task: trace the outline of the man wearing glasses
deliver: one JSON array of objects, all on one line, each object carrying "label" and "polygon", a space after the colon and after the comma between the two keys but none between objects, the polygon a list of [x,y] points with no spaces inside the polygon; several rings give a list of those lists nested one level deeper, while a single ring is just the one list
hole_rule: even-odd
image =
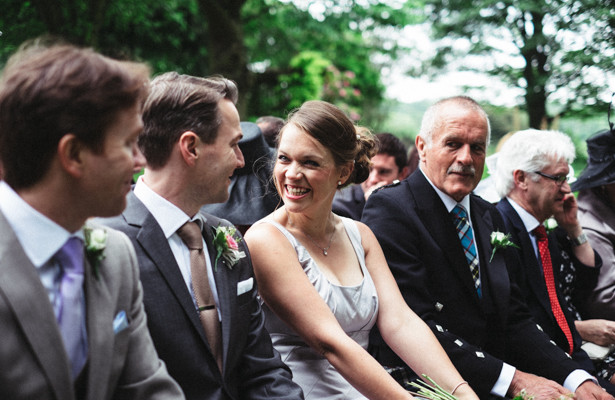
[{"label": "man wearing glasses", "polygon": [[[575,157],[575,148],[570,138],[561,132],[529,129],[515,133],[504,145],[500,151],[494,176],[496,189],[503,199],[496,205],[503,217],[512,242],[521,261],[517,270],[511,271],[520,287],[527,305],[535,320],[557,345],[574,359],[585,371],[578,370],[569,377],[573,386],[587,379],[594,371],[593,365],[587,354],[581,348],[582,340],[574,324],[574,319],[558,286],[558,272],[564,263],[572,263],[579,277],[589,278],[596,277],[602,261],[588,243],[577,217],[577,203],[568,183],[569,165]],[[558,232],[547,232],[543,224],[552,215],[558,223]],[[606,388],[610,384],[599,382]]]}]

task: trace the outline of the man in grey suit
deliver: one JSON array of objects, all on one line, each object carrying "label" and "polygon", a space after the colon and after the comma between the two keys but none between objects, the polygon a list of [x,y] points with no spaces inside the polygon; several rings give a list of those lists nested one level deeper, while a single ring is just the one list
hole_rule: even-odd
[{"label": "man in grey suit", "polygon": [[142,128],[140,104],[147,91],[148,69],[140,64],[114,61],[89,50],[66,46],[44,48],[31,47],[14,55],[5,68],[0,84],[0,151],[5,181],[0,182],[0,354],[0,399],[70,400],[75,399],[184,399],[183,394],[158,357],[147,328],[134,248],[124,234],[85,223],[90,216],[116,216],[126,205],[125,195],[129,191],[137,136]]},{"label": "man in grey suit", "polygon": [[[242,135],[238,113],[235,107],[237,88],[233,82],[223,78],[202,78],[166,73],[153,80],[150,94],[144,106],[144,131],[139,137],[139,146],[146,159],[145,171],[128,197],[128,206],[121,216],[103,222],[126,233],[134,244],[139,261],[149,328],[159,354],[189,399],[303,399],[302,391],[291,379],[291,373],[273,349],[268,333],[264,328],[264,318],[258,301],[253,271],[247,248],[232,225],[226,221],[198,211],[205,204],[227,201],[230,178],[235,169],[243,167],[244,159],[238,145]],[[184,229],[191,226],[196,230],[196,240],[191,244],[184,238]]]}]

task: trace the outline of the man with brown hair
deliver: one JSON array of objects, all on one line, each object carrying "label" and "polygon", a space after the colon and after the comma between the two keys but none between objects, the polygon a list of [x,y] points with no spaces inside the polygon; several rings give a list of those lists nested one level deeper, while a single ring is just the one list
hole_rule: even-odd
[{"label": "man with brown hair", "polygon": [[147,91],[148,69],[141,64],[114,61],[90,50],[66,46],[31,48],[18,53],[7,64],[0,82],[0,154],[5,178],[0,187],[0,399],[104,399],[119,398],[142,399],[184,399],[183,395],[158,357],[147,329],[136,258],[130,241],[121,233],[85,222],[91,216],[115,216],[125,207],[134,165],[136,139],[142,128],[140,104]]},{"label": "man with brown hair", "polygon": [[233,171],[244,166],[244,158],[238,144],[243,135],[235,105],[238,93],[234,82],[223,78],[200,78],[171,72],[159,76],[152,81],[151,92],[144,106],[144,130],[139,139],[139,145],[146,159],[145,171],[128,197],[128,206],[121,216],[103,222],[126,233],[133,240],[139,261],[149,328],[161,358],[166,362],[170,373],[179,383],[188,398],[193,400],[260,399],[303,399],[301,388],[291,381],[291,373],[273,349],[269,335],[264,328],[264,315],[257,299],[256,283],[248,250],[234,226],[227,221],[198,211],[205,204],[222,202],[228,200],[228,189]]}]

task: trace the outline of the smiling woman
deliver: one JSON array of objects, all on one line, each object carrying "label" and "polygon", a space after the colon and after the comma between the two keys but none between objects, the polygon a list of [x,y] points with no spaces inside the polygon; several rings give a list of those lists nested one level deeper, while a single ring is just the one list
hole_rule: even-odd
[{"label": "smiling woman", "polygon": [[[377,325],[405,361],[420,373],[426,373],[450,392],[456,387],[459,399],[478,399],[456,371],[428,327],[408,307],[402,297],[387,265],[380,247],[372,232],[362,223],[338,216],[331,211],[333,198],[338,188],[363,181],[369,176],[370,158],[375,154],[375,140],[367,130],[355,126],[341,110],[331,104],[320,101],[310,101],[292,113],[280,134],[276,161],[273,173],[276,186],[284,205],[254,225],[246,234],[266,318],[266,325],[274,345],[293,372],[293,378],[302,388],[307,399],[339,398],[364,399],[412,398],[366,350],[371,328]],[[417,356],[429,352],[429,358]]]}]

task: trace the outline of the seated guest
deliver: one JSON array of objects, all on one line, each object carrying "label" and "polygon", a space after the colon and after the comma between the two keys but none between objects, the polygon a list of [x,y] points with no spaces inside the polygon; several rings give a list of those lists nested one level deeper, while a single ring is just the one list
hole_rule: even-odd
[{"label": "seated guest", "polygon": [[615,321],[615,130],[605,130],[587,139],[588,159],[588,164],[577,180],[572,186],[572,191],[579,191],[578,196],[579,219],[590,244],[601,256],[603,263],[597,284],[585,303],[586,317],[591,318],[601,318]]},{"label": "seated guest", "polygon": [[114,216],[124,209],[135,162],[137,137],[142,129],[141,104],[147,93],[149,70],[144,64],[115,61],[89,50],[63,45],[41,48],[34,45],[15,54],[8,62],[0,82],[0,156],[4,169],[4,181],[0,182],[0,365],[0,398],[15,400],[127,399],[160,400],[185,399],[180,389],[158,357],[147,328],[137,262],[132,245],[124,234],[86,222],[91,216]]},{"label": "seated guest", "polygon": [[360,220],[365,203],[370,194],[376,189],[380,187],[405,178],[408,174],[407,157],[405,146],[397,137],[389,133],[380,133],[375,135],[377,139],[378,147],[377,153],[372,157],[369,175],[365,181],[360,184],[345,187],[336,193],[333,203],[333,212],[339,215],[357,220]]},{"label": "seated guest", "polygon": [[601,346],[601,356],[594,361],[598,375],[615,384],[615,353],[607,351],[615,344],[615,189],[615,131],[606,129],[587,139],[588,157],[588,164],[577,180],[570,186],[573,191],[579,191],[578,196],[579,219],[590,244],[602,258],[603,264],[595,285],[575,295],[580,317],[587,318],[583,321],[576,321],[576,326],[583,339]]},{"label": "seated guest", "polygon": [[426,374],[459,399],[477,399],[476,395],[454,368],[430,330],[404,302],[387,265],[377,240],[364,224],[332,213],[331,206],[335,192],[345,185],[361,182],[369,176],[370,157],[375,153],[373,137],[365,130],[357,128],[339,108],[323,101],[309,101],[293,112],[281,132],[274,172],[276,186],[284,205],[252,227],[246,234],[266,316],[266,326],[276,347],[293,372],[293,377],[303,389],[307,399],[390,399],[413,398],[366,351],[370,327],[377,325],[392,348],[419,374]]},{"label": "seated guest", "polygon": [[244,166],[244,159],[238,144],[242,136],[236,104],[238,93],[234,83],[224,78],[199,78],[171,72],[158,76],[151,82],[151,91],[144,105],[144,128],[138,142],[146,161],[145,171],[129,194],[127,207],[120,216],[103,222],[126,233],[134,244],[139,262],[149,329],[160,356],[166,363],[170,373],[179,383],[188,399],[201,400],[254,399],[303,399],[300,387],[291,381],[291,373],[273,349],[268,333],[264,329],[264,318],[257,296],[249,252],[232,225],[223,219],[199,212],[203,204],[225,201],[228,197],[228,187],[233,170]]},{"label": "seated guest", "polygon": [[253,223],[271,213],[281,201],[271,181],[271,172],[275,151],[267,145],[259,127],[253,122],[241,122],[240,124],[243,136],[239,142],[239,147],[244,157],[245,163],[243,167],[236,169],[233,173],[229,187],[229,196],[227,202],[207,204],[202,207],[201,211],[226,219],[236,226],[242,235]]},{"label": "seated guest", "polygon": [[[472,193],[482,175],[490,133],[489,120],[484,110],[470,97],[460,96],[441,100],[426,110],[416,142],[420,157],[420,168],[406,180],[377,191],[368,199],[362,218],[375,233],[406,302],[427,322],[461,374],[473,387],[482,400],[491,396],[513,397],[524,390],[536,399],[550,399],[574,392],[577,399],[612,399],[562,350],[550,343],[550,338],[539,329],[529,314],[521,293],[508,271],[519,267],[518,258],[508,247],[494,252],[490,239],[493,231],[505,232],[505,224],[496,207]],[[371,340],[372,352],[384,366],[404,366],[383,340],[384,334],[375,332]],[[570,380],[581,373],[586,379]]]},{"label": "seated guest", "polygon": [[[525,301],[535,320],[556,344],[586,371],[585,379],[595,372],[591,360],[581,348],[582,340],[575,326],[575,318],[569,313],[565,302],[558,287],[557,272],[567,260],[561,258],[562,250],[572,257],[575,269],[581,275],[596,275],[602,264],[588,242],[578,219],[576,201],[568,183],[569,165],[574,159],[575,149],[571,139],[561,132],[530,129],[514,133],[498,153],[496,172],[494,176],[496,189],[503,198],[497,206],[503,217],[511,240],[516,246],[512,251],[517,253],[521,262],[520,267],[511,271],[520,287]],[[547,235],[543,222],[553,215],[567,235],[563,240],[557,240],[555,234]]]}]

